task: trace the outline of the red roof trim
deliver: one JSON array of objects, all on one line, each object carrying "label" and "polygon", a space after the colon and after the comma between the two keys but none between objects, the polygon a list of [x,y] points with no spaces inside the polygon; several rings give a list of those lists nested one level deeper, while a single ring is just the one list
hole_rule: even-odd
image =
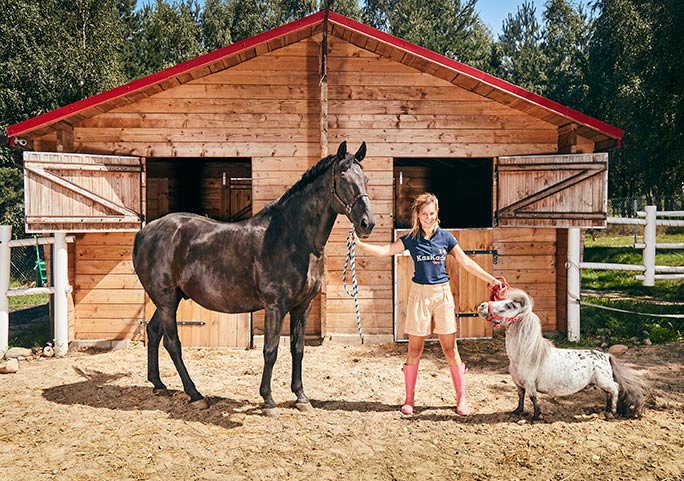
[{"label": "red roof trim", "polygon": [[181,63],[163,70],[135,80],[125,84],[45,113],[10,126],[7,129],[8,136],[11,138],[44,125],[58,121],[76,113],[148,87],[173,77],[212,63],[221,59],[249,49],[277,38],[322,22],[324,15],[324,10],[307,17],[270,30]]},{"label": "red roof trim", "polygon": [[[322,10],[305,18],[289,23],[195,58],[115,88],[45,113],[8,127],[7,132],[11,145],[14,145],[14,137],[47,124],[53,123],[79,112],[142,89],[237,53],[244,51],[282,36],[323,22],[326,12]],[[623,139],[624,131],[599,120],[464,64],[334,12],[330,10],[328,18],[330,22],[334,22],[352,30],[411,53],[451,69],[547,109],[618,140],[618,144]]]},{"label": "red roof trim", "polygon": [[539,95],[472,67],[374,28],[344,16],[331,11],[329,15],[329,21],[339,24],[345,27],[419,56],[449,68],[487,84],[533,103],[599,131],[611,137],[621,140],[624,134],[623,130]]}]

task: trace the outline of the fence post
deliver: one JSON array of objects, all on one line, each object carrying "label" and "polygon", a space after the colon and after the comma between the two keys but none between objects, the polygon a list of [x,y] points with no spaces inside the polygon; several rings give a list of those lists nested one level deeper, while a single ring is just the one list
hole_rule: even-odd
[{"label": "fence post", "polygon": [[580,280],[580,228],[573,227],[568,229],[567,266],[567,309],[568,313],[567,324],[567,330],[568,340],[572,342],[578,341],[580,337],[580,305],[579,301],[581,289]]},{"label": "fence post", "polygon": [[54,232],[54,239],[53,261],[54,283],[54,319],[55,355],[60,357],[66,355],[68,348],[68,303],[67,298],[68,276],[68,264],[66,238],[65,232]]},{"label": "fence post", "polygon": [[645,206],[646,218],[646,224],[644,228],[644,236],[643,263],[645,267],[644,275],[643,286],[654,286],[655,282],[655,268],[656,246],[656,224],[657,210],[656,206]]},{"label": "fence post", "polygon": [[7,293],[10,286],[10,272],[11,250],[9,244],[11,237],[11,225],[2,225],[0,228],[0,360],[7,351],[9,346],[9,303]]}]

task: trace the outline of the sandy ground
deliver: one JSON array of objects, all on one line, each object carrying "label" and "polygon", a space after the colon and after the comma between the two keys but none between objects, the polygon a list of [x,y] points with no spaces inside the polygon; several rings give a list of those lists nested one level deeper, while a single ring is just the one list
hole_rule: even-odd
[{"label": "sandy ground", "polygon": [[184,357],[198,389],[209,398],[210,408],[202,412],[189,408],[174,368],[164,350],[161,357],[162,377],[175,392],[171,397],[154,396],[146,378],[146,350],[141,344],[119,351],[70,353],[66,358],[23,361],[17,374],[0,376],[0,478],[10,480],[145,480],[149,479],[328,480],[516,479],[581,480],[684,479],[684,344],[674,344],[631,348],[621,359],[652,380],[656,397],[641,419],[606,421],[603,416],[604,394],[593,388],[563,399],[541,395],[544,421],[530,423],[528,404],[526,418],[509,416],[518,399],[507,371],[507,360],[500,335],[493,340],[461,343],[461,354],[468,364],[469,400],[475,414],[466,418],[455,414],[453,390],[447,367],[436,344],[428,349],[421,365],[417,389],[417,414],[407,419],[397,411],[404,394],[401,369],[406,345],[349,346],[331,343],[306,347],[304,384],[315,410],[302,414],[293,407],[294,396],[289,392],[290,356],[282,347],[272,387],[281,412],[277,419],[262,416],[258,391],[262,365],[261,350],[184,349]]}]

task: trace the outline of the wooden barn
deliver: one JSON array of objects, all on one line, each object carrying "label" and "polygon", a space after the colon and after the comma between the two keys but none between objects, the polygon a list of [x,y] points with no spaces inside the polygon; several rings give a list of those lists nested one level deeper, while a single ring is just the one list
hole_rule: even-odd
[{"label": "wooden barn", "polygon": [[[131,258],[134,234],[144,223],[173,211],[192,211],[225,221],[246,218],[277,198],[319,160],[346,140],[352,152],[365,140],[369,151],[363,164],[369,178],[369,192],[377,224],[370,241],[382,244],[393,240],[409,227],[409,206],[416,194],[432,190],[440,199],[442,227],[452,230],[464,249],[484,267],[532,294],[545,331],[566,331],[566,267],[568,228],[606,225],[608,150],[620,145],[623,131],[480,71],[330,11],[323,11],[102,93],[8,127],[12,145],[24,150],[27,231],[41,233],[65,231],[75,236],[69,256],[73,304],[69,340],[143,339],[145,322],[154,312],[133,270]],[[403,311],[411,272],[410,257],[376,258],[359,255],[356,260],[363,331],[369,341],[403,340]],[[307,335],[321,338],[358,339],[353,300],[344,293],[342,275],[349,221],[340,215],[326,249],[325,285],[308,321]],[[263,314],[225,314],[209,311],[188,300],[179,307],[180,335],[185,346],[246,346],[262,332]],[[490,328],[474,315],[475,307],[487,297],[486,285],[450,266],[462,338],[490,337]]]}]

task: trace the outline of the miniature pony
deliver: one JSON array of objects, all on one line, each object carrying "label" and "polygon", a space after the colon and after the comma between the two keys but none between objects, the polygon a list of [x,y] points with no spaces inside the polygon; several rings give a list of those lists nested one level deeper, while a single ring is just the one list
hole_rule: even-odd
[{"label": "miniature pony", "polygon": [[478,308],[478,314],[495,325],[506,328],[506,350],[510,361],[509,370],[518,391],[518,405],[513,414],[522,416],[524,409],[525,392],[529,395],[534,407],[533,421],[542,415],[536,392],[559,396],[574,394],[589,385],[595,385],[607,393],[606,417],[612,417],[617,413],[625,417],[638,417],[642,412],[645,402],[645,383],[636,372],[619,363],[613,355],[601,351],[585,349],[556,349],[551,342],[543,337],[539,317],[532,312],[533,302],[527,293],[518,289],[511,289],[506,300],[483,302]]}]

